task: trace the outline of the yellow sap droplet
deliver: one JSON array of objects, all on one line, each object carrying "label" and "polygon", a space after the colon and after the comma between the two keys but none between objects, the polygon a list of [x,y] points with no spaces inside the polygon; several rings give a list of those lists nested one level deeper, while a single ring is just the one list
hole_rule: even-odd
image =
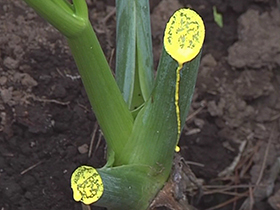
[{"label": "yellow sap droplet", "polygon": [[164,46],[168,54],[179,63],[183,64],[184,63],[189,61],[196,57],[200,51],[202,47],[205,35],[205,29],[203,21],[199,15],[194,11],[190,9],[183,8],[176,11],[171,17],[168,23],[167,23],[164,35]]},{"label": "yellow sap droplet", "polygon": [[[175,99],[175,105],[177,121],[177,127],[178,131],[177,140],[177,144],[179,140],[181,131],[180,107],[179,106],[179,94],[180,76],[180,72],[183,67],[183,64],[195,58],[199,53],[202,47],[204,41],[205,33],[205,29],[203,21],[199,15],[195,11],[188,9],[182,8],[175,12],[171,17],[166,26],[164,34],[164,46],[166,51],[172,58],[178,62],[178,67],[176,70],[176,76]],[[175,151],[179,153],[180,148],[176,145]]]},{"label": "yellow sap droplet", "polygon": [[99,200],[103,193],[104,189],[104,188],[101,177],[97,171],[97,170],[92,167],[88,166],[79,166],[73,173],[71,177],[71,187],[73,191],[73,197],[75,201],[80,201],[84,203],[85,204],[91,204]]}]

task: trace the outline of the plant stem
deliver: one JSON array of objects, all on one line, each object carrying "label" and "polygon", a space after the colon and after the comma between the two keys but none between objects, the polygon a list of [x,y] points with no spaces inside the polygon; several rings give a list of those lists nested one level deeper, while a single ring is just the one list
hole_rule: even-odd
[{"label": "plant stem", "polygon": [[[157,78],[155,83],[155,87],[150,98],[136,117],[131,138],[125,149],[129,153],[122,153],[120,158],[118,160],[127,164],[139,164],[148,165],[154,168],[163,168],[162,176],[168,177],[171,167],[175,147],[177,143],[177,136],[178,132],[175,103],[174,94],[175,96],[176,76],[177,62],[167,54],[164,48],[163,50],[157,73]],[[181,128],[182,130],[191,102],[191,100],[194,90],[200,59],[200,54],[191,61],[184,64],[181,72],[180,89],[179,93],[180,97],[179,103],[180,109]]]},{"label": "plant stem", "polygon": [[102,130],[107,143],[115,153],[116,157],[121,153],[128,140],[132,130],[133,120],[131,113],[130,113],[118,87],[111,73],[110,69],[94,32],[89,22],[88,24],[79,36],[68,38],[68,42],[72,53],[81,76],[82,80],[90,101],[96,117]]},{"label": "plant stem", "polygon": [[141,165],[127,165],[125,166],[116,167],[110,168],[102,168],[97,170],[101,177],[104,187],[104,192],[100,199],[96,203],[97,206],[105,207],[109,210],[146,210],[151,200],[157,193],[161,188],[165,180],[160,179],[152,173],[150,173],[150,167]]},{"label": "plant stem", "polygon": [[110,150],[117,156],[121,154],[130,136],[133,125],[133,118],[125,102],[112,74],[100,45],[89,21],[87,7],[85,0],[73,0],[73,4],[68,3],[66,0],[48,0],[44,1],[40,0],[25,0],[35,11],[60,31],[64,35],[65,35],[78,68],[86,91],[93,110],[101,128]]},{"label": "plant stem", "polygon": [[149,0],[122,0],[120,1],[116,1],[117,14],[117,38],[116,61],[116,80],[125,100],[131,111],[136,109],[144,103],[149,97],[152,91],[154,82],[153,56],[152,51],[152,45],[150,23],[150,19]]},{"label": "plant stem", "polygon": [[[64,35],[67,37],[75,36],[77,33],[81,32],[86,25],[86,21],[88,17],[87,6],[84,0],[74,0],[75,7],[72,7],[72,5],[64,0],[49,0],[45,1],[39,0],[24,0],[27,4],[35,10],[39,15],[45,19],[56,28]],[[83,14],[81,17],[77,15]]]}]

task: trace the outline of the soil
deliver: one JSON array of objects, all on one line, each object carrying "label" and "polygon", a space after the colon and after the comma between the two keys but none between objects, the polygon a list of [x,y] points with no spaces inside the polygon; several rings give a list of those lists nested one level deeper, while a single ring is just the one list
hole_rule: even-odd
[{"label": "soil", "polygon": [[[194,173],[203,184],[204,193],[199,201],[194,205],[199,209],[244,209],[265,210],[280,209],[280,179],[278,175],[280,164],[280,36],[280,22],[279,1],[269,0],[179,0],[150,0],[155,64],[157,64],[160,54],[162,35],[167,19],[177,9],[181,6],[194,8],[204,19],[206,26],[206,37],[198,79],[192,105],[180,143],[182,156],[187,160]],[[0,105],[0,210],[49,209],[81,209],[81,205],[73,200],[69,182],[71,174],[75,168],[82,164],[88,164],[98,168],[105,164],[104,152],[105,144],[104,140],[98,143],[100,131],[93,135],[96,127],[96,120],[92,112],[76,68],[64,38],[54,29],[38,16],[20,0],[8,1],[0,0],[0,86],[1,90]],[[110,64],[114,70],[115,26],[114,0],[88,0],[91,21]],[[215,22],[213,16],[213,5],[223,17],[223,28],[219,27]],[[93,150],[89,149],[93,138]],[[103,208],[91,207],[96,210]]]}]

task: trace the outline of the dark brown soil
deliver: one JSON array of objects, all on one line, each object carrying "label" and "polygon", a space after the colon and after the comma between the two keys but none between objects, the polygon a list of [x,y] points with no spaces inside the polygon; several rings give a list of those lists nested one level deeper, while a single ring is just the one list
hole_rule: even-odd
[{"label": "dark brown soil", "polygon": [[[200,13],[206,23],[206,38],[198,80],[192,106],[181,141],[182,154],[187,161],[194,161],[190,165],[195,174],[203,183],[204,194],[196,206],[199,209],[206,209],[221,204],[220,210],[238,209],[247,198],[254,197],[255,205],[250,209],[261,210],[280,209],[280,180],[277,176],[280,153],[279,131],[280,125],[280,16],[276,0],[179,0],[151,0],[151,11],[155,64],[157,64],[160,54],[162,34],[168,17],[178,8],[184,6],[192,7]],[[89,148],[96,122],[74,62],[64,39],[59,33],[38,16],[20,0],[8,1],[0,0],[0,122],[0,210],[10,210],[81,209],[81,205],[73,201],[69,179],[74,169],[83,163],[99,167],[104,166],[104,140],[96,147],[99,131],[94,137],[93,154],[89,155]],[[88,0],[91,21],[110,64],[114,68],[115,27],[114,0]],[[222,13],[224,26],[220,28],[213,20],[213,6],[217,7],[218,12]],[[232,189],[227,191],[235,194],[228,195],[224,192],[214,193],[212,189],[224,188],[231,185]],[[264,184],[263,191],[254,185]],[[232,169],[226,169],[234,162],[236,163]],[[223,205],[223,203],[235,198],[236,200]],[[91,209],[101,209],[96,206]]]}]

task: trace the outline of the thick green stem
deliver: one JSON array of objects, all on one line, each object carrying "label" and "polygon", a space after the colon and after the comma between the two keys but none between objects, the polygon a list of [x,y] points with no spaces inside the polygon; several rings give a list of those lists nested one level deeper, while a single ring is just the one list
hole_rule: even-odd
[{"label": "thick green stem", "polygon": [[74,36],[83,30],[87,23],[88,15],[86,2],[83,0],[73,0],[75,7],[68,2],[64,0],[44,0],[46,1],[38,0],[24,0],[27,4],[35,10],[39,15],[45,19],[56,28],[64,35],[68,37]]},{"label": "thick green stem", "polygon": [[87,6],[85,0],[73,0],[73,5],[64,0],[49,0],[45,1],[39,0],[24,0],[39,14],[66,36],[72,53],[76,63],[94,112],[105,137],[110,151],[113,151],[117,158],[121,153],[129,138],[132,131],[133,123],[133,118],[125,102],[112,74],[109,66],[104,55],[96,36],[88,19]]},{"label": "thick green stem", "polygon": [[[149,165],[153,167],[162,167],[163,171],[163,176],[167,177],[171,169],[172,159],[177,141],[177,125],[176,110],[174,101],[176,80],[176,71],[178,64],[166,52],[164,48],[158,69],[155,87],[150,98],[136,117],[131,138],[125,149],[125,150],[130,152],[122,153],[120,158],[118,160],[127,164],[140,164]],[[189,108],[194,90],[200,59],[200,53],[196,58],[189,62],[184,64],[183,68],[180,75],[181,79],[180,84],[179,101],[181,121],[181,128],[183,127]]]},{"label": "thick green stem", "polygon": [[118,87],[111,73],[110,69],[94,32],[89,22],[87,26],[78,36],[74,37],[68,38],[68,42],[77,65],[85,88],[97,119],[103,132],[105,138],[109,147],[115,152],[116,158],[121,153],[128,140],[132,130],[133,120],[131,113],[130,113]]},{"label": "thick green stem", "polygon": [[97,170],[101,177],[103,182],[104,188],[104,192],[101,198],[97,201],[95,205],[99,206],[106,207],[110,210],[146,210],[152,198],[154,198],[157,193],[162,187],[165,181],[155,175],[162,173],[159,171],[151,171],[150,167],[146,166],[136,165],[130,165],[128,166],[124,166],[109,168],[102,168]]}]

